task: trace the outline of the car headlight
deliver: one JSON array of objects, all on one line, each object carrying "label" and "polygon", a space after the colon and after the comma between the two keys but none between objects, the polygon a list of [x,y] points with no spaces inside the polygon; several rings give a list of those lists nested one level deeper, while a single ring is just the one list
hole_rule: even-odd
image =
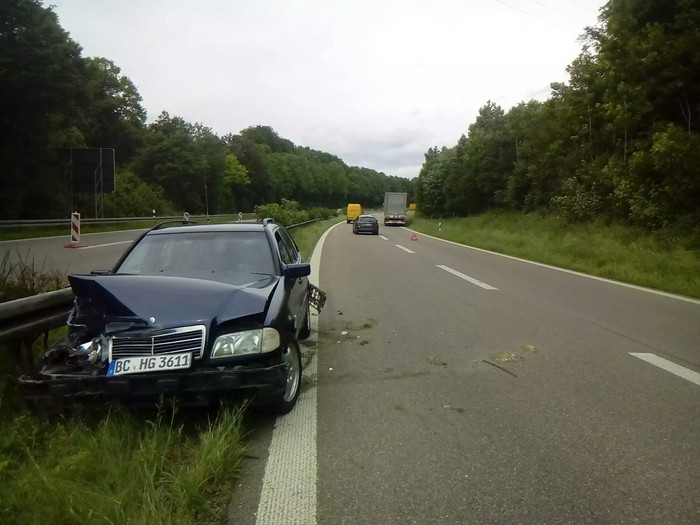
[{"label": "car headlight", "polygon": [[280,347],[280,337],[279,332],[275,329],[270,327],[261,329],[231,333],[219,336],[215,341],[211,355],[211,358],[222,358],[243,355],[270,352]]}]

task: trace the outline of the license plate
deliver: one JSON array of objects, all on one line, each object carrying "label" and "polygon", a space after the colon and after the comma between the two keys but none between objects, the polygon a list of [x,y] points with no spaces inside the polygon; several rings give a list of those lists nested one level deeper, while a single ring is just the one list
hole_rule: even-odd
[{"label": "license plate", "polygon": [[108,366],[107,376],[112,376],[169,370],[174,370],[188,368],[191,366],[192,354],[188,353],[162,355],[154,356],[122,358],[113,360]]}]

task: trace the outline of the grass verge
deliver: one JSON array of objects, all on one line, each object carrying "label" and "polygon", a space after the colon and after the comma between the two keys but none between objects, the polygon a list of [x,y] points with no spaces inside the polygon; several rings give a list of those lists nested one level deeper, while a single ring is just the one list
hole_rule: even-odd
[{"label": "grass verge", "polygon": [[410,217],[408,227],[436,237],[501,253],[594,275],[693,297],[700,298],[700,251],[692,238],[646,232],[629,226],[607,225],[601,222],[576,224],[568,224],[557,218],[510,212],[490,212],[479,216],[438,220]]},{"label": "grass verge", "polygon": [[[154,410],[137,412],[104,403],[65,407],[58,413],[41,410],[28,411],[16,389],[16,379],[22,372],[8,345],[0,348],[0,506],[0,524],[23,524],[69,523],[74,524],[218,524],[223,522],[245,450],[243,420],[246,408],[239,406],[228,406],[207,411],[177,410],[170,405]],[[65,335],[66,327],[51,331],[49,345]],[[35,344],[35,356],[43,352]]]},{"label": "grass verge", "polygon": [[62,523],[81,524],[221,523],[232,487],[230,481],[237,471],[243,454],[241,409],[221,409],[215,419],[188,430],[187,425],[179,423],[173,409],[161,409],[154,417],[144,420],[142,416],[117,409],[94,420],[87,415],[76,415],[53,422],[24,411],[11,418],[2,417],[3,431],[0,435],[0,522],[24,524]]},{"label": "grass verge", "polygon": [[311,224],[290,230],[291,234],[299,248],[305,261],[309,261],[314,248],[321,236],[328,228],[337,223],[344,221],[344,217],[340,216],[312,223]]}]

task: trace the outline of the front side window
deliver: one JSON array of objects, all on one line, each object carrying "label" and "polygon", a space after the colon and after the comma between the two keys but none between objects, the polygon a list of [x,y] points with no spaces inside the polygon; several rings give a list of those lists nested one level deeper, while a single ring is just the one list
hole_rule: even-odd
[{"label": "front side window", "polygon": [[277,244],[281,259],[284,264],[291,264],[295,262],[294,255],[278,230],[275,234],[275,239]]},{"label": "front side window", "polygon": [[293,239],[286,230],[280,229],[279,232],[282,238],[285,243],[290,254],[292,259],[292,263],[296,263],[300,256],[299,250],[296,244]]}]

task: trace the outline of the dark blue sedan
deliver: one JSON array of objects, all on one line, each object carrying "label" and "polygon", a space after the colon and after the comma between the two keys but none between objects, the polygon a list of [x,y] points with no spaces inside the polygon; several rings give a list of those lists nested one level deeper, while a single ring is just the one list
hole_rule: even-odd
[{"label": "dark blue sedan", "polygon": [[356,234],[363,233],[367,233],[375,235],[379,235],[379,224],[377,219],[372,215],[360,215],[353,224],[353,233]]}]

